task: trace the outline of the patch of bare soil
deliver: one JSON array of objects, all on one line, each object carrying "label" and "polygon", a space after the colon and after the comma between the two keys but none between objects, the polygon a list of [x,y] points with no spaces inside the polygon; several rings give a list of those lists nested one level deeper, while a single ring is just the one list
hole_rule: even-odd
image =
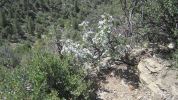
[{"label": "patch of bare soil", "polygon": [[97,93],[98,99],[103,100],[152,100],[151,98],[151,94],[149,90],[146,88],[141,86],[137,88],[134,86],[128,83],[127,83],[125,79],[120,79],[116,77],[112,76],[108,76],[105,81],[101,81],[100,84],[100,89],[98,89]]},{"label": "patch of bare soil", "polygon": [[102,80],[99,81],[99,87],[97,91],[96,92],[97,96],[97,100],[153,100],[151,94],[150,90],[143,86],[140,82],[137,72],[133,69],[130,69],[135,67],[130,67],[126,65],[125,66],[121,65],[113,69],[108,69],[104,71],[101,72],[103,72],[101,76],[103,77]]}]

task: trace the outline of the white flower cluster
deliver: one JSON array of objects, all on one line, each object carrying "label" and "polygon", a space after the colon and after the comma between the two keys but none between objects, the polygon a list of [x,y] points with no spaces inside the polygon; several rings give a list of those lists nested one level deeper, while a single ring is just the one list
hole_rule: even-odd
[{"label": "white flower cluster", "polygon": [[103,47],[107,47],[106,46],[109,40],[108,38],[110,37],[108,37],[111,32],[111,28],[113,27],[112,21],[113,23],[113,17],[107,14],[103,15],[101,15],[102,20],[98,22],[98,26],[99,32],[96,33],[93,39],[92,39],[95,44],[102,45]]},{"label": "white flower cluster", "polygon": [[82,37],[83,41],[86,43],[91,43],[91,39],[89,39],[93,37],[91,37],[94,33],[94,32],[90,30],[86,32],[85,32]]},{"label": "white flower cluster", "polygon": [[[76,43],[71,40],[64,40],[63,45],[62,53],[71,53],[75,54],[76,57],[85,58],[87,58],[89,56],[95,58],[97,58],[99,55],[96,54],[92,45],[96,45],[97,47],[103,51],[104,50],[103,54],[104,56],[107,52],[109,48],[108,45],[109,40],[109,36],[111,33],[111,29],[113,26],[112,21],[113,23],[113,17],[108,14],[103,14],[105,15],[101,15],[101,19],[103,19],[98,22],[98,28],[97,32],[92,31],[91,29],[87,29],[88,27],[89,22],[88,21],[84,21],[80,24],[78,25],[84,28],[84,33],[82,34],[83,44]],[[85,45],[85,49],[84,47]]]},{"label": "white flower cluster", "polygon": [[90,52],[91,51],[86,48],[82,48],[82,46],[78,43],[73,42],[73,41],[68,39],[68,40],[63,41],[63,47],[61,53],[65,53],[70,54],[72,53],[76,56],[74,57],[87,58],[85,57],[90,56],[93,54]]},{"label": "white flower cluster", "polygon": [[80,26],[88,26],[89,22],[88,21],[84,21],[80,24],[78,25]]},{"label": "white flower cluster", "polygon": [[82,27],[85,29],[88,27],[89,22],[88,21],[84,21],[80,24],[78,25]]}]

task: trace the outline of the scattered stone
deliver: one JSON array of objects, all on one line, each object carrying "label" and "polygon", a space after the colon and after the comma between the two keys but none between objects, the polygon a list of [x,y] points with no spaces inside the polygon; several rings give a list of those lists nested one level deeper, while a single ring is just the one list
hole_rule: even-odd
[{"label": "scattered stone", "polygon": [[175,70],[170,68],[172,64],[167,61],[160,58],[150,57],[152,58],[146,58],[140,61],[138,65],[138,69],[140,73],[140,78],[141,82],[151,90],[156,96],[154,96],[155,100],[175,100],[176,96],[178,96],[178,84],[175,83],[178,83],[177,74],[178,76],[178,71]]},{"label": "scattered stone", "polygon": [[[105,68],[107,69],[103,71],[109,70],[109,73],[105,74],[105,81],[100,81],[99,84],[100,87],[96,93],[98,97],[99,100],[151,100],[178,100],[178,78],[177,80],[178,71],[172,68],[172,63],[168,62],[170,61],[165,60],[158,56],[154,56],[154,53],[155,54],[153,49],[145,48],[135,48],[137,49],[132,49],[130,53],[129,54],[128,59],[121,63],[118,63],[110,64],[111,57],[102,58],[104,59],[100,62],[101,67]],[[134,61],[138,62],[131,65],[129,63]],[[124,62],[128,60],[129,64]],[[136,65],[137,67],[134,66]]]}]

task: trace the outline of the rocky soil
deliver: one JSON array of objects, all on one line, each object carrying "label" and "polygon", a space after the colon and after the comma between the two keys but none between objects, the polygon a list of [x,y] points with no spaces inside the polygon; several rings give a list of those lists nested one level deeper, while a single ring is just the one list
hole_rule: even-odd
[{"label": "rocky soil", "polygon": [[[177,77],[178,75],[178,71],[172,67],[172,62],[165,60],[162,58],[151,55],[149,50],[143,49],[135,49],[137,50],[132,50],[131,54],[129,56],[130,60],[137,60],[138,62],[135,66],[131,66],[127,64],[112,65],[108,66],[110,67],[107,72],[106,74],[105,71],[107,70],[99,70],[103,73],[99,76],[104,78],[98,82],[99,86],[99,87],[96,92],[98,100],[178,100],[178,81]],[[103,61],[105,62],[105,66],[108,61]]]},{"label": "rocky soil", "polygon": [[98,97],[99,99],[104,100],[152,100],[151,97],[151,91],[145,87],[143,86],[138,87],[140,88],[136,88],[131,85],[127,83],[126,83],[124,79],[120,79],[116,78],[118,77],[108,76],[105,81],[106,82],[100,82],[100,84],[101,88],[97,91]]},{"label": "rocky soil", "polygon": [[177,80],[178,71],[176,69],[172,68],[170,63],[167,61],[160,58],[151,57],[153,58],[148,58],[141,60],[139,64],[138,65],[138,70],[140,71],[140,75],[139,76],[142,83],[144,83],[145,87],[148,87],[156,96],[157,100],[178,100],[178,78]]}]

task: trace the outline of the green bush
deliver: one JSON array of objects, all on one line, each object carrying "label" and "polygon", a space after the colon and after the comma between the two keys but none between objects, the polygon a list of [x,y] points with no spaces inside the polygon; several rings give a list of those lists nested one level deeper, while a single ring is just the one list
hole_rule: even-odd
[{"label": "green bush", "polygon": [[[177,8],[178,1],[176,0],[148,0],[150,1],[146,1],[144,7],[144,22],[147,26],[151,27],[151,31],[149,32],[154,33],[154,34],[151,38],[155,36],[156,33],[158,36],[160,32],[164,32],[169,36],[167,37],[173,38],[173,39],[177,37],[177,34],[175,33],[177,20],[178,16],[178,6]],[[159,39],[162,37],[158,37]],[[164,39],[163,39],[164,41],[166,40]],[[157,30],[154,29],[156,28]]]},{"label": "green bush", "polygon": [[15,67],[20,63],[20,59],[18,55],[14,52],[14,50],[9,47],[11,46],[9,46],[5,44],[6,45],[0,46],[0,65],[10,68]]},{"label": "green bush", "polygon": [[20,63],[23,55],[29,52],[30,48],[29,45],[25,44],[15,43],[9,44],[11,43],[5,43],[1,46],[0,47],[0,65],[10,68],[12,68],[18,66]]},{"label": "green bush", "polygon": [[1,66],[0,69],[0,98],[2,99],[6,98],[8,100],[12,100],[10,99],[17,100],[23,99],[44,100],[54,100],[65,99],[69,99],[71,98],[75,100],[82,99],[87,99],[88,95],[88,89],[87,91],[89,84],[83,79],[85,78],[85,74],[81,66],[74,64],[71,63],[73,59],[72,57],[68,56],[61,58],[61,57],[50,54],[43,52],[39,52],[35,51],[29,56],[31,57],[26,57],[27,63],[22,63],[24,64],[13,69],[9,69],[5,67]]}]

